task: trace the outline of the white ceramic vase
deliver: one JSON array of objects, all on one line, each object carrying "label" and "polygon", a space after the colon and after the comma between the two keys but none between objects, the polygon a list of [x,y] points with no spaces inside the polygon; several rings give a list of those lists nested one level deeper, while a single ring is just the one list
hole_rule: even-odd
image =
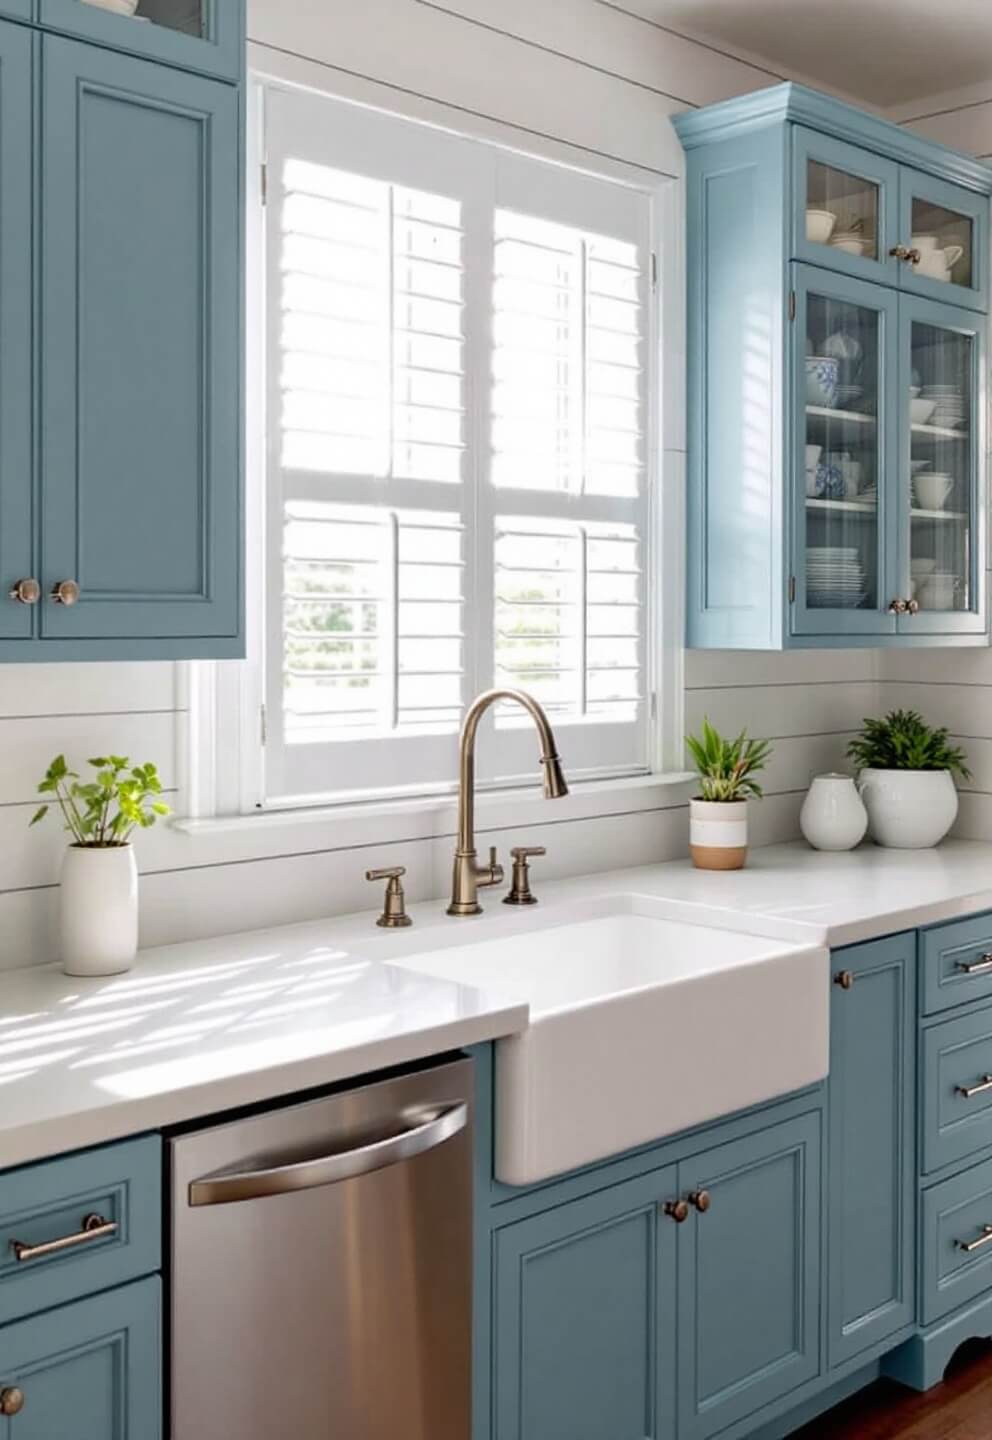
[{"label": "white ceramic vase", "polygon": [[813,848],[823,851],[845,851],[855,848],[864,837],[868,826],[868,814],[852,777],[841,774],[826,774],[814,777],[800,812],[800,826],[803,836]]},{"label": "white ceramic vase", "polygon": [[710,870],[733,870],[743,868],[746,862],[748,842],[748,810],[746,801],[714,802],[693,798],[690,802],[690,852],[695,868]]},{"label": "white ceramic vase", "polygon": [[72,845],[65,851],[61,876],[60,917],[62,965],[65,973],[75,976],[102,976],[123,973],[131,967],[137,950],[138,934],[138,875],[133,850],[130,845],[103,848]]},{"label": "white ceramic vase", "polygon": [[878,844],[886,848],[907,849],[929,848],[938,844],[946,835],[957,817],[959,805],[958,794],[951,772],[944,770],[881,770],[865,769],[859,777],[858,786],[868,812],[871,837]]}]

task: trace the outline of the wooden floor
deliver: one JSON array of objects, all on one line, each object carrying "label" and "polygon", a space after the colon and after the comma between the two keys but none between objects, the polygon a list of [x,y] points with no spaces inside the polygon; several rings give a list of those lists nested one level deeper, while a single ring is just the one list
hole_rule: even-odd
[{"label": "wooden floor", "polygon": [[992,1440],[992,1342],[982,1341],[963,1346],[949,1368],[944,1383],[923,1396],[887,1381],[881,1381],[795,1433],[791,1440],[878,1440]]}]

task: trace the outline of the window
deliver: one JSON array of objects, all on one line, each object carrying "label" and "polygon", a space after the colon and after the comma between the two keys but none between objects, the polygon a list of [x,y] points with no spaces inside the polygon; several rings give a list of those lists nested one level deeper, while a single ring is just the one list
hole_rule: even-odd
[{"label": "window", "polygon": [[[360,797],[451,788],[461,713],[474,694],[491,685],[526,688],[548,709],[571,778],[638,773],[650,769],[648,639],[649,495],[650,198],[640,191],[339,102],[276,88],[266,102],[265,327],[266,408],[265,799]],[[499,707],[479,753],[481,779],[502,784],[534,776],[534,739],[516,706]]]}]

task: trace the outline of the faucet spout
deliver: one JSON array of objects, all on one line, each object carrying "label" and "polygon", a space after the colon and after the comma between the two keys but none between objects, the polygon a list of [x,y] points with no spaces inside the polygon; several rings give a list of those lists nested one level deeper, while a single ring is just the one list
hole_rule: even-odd
[{"label": "faucet spout", "polygon": [[522,706],[532,718],[539,735],[541,750],[540,760],[544,775],[544,795],[550,799],[562,798],[569,793],[553,731],[543,707],[527,692],[511,689],[493,689],[482,694],[473,702],[465,716],[460,739],[458,837],[454,861],[452,896],[447,913],[456,917],[482,913],[478,898],[478,888],[499,884],[503,878],[502,867],[497,864],[494,850],[486,867],[478,864],[474,832],[475,752],[479,723],[488,709],[498,701],[509,700]]}]

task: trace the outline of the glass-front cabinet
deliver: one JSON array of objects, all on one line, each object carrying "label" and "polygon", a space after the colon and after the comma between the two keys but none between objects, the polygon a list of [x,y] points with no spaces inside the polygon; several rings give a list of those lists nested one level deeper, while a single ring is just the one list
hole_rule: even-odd
[{"label": "glass-front cabinet", "polygon": [[989,228],[992,169],[803,87],[786,85],[675,119],[687,156],[689,334],[688,479],[688,639],[691,646],[759,649],[833,645],[988,644],[986,503],[987,467]]},{"label": "glass-front cabinet", "polygon": [[39,20],[43,27],[81,36],[118,49],[230,79],[239,78],[243,65],[244,42],[243,7],[228,0],[39,0]]}]

